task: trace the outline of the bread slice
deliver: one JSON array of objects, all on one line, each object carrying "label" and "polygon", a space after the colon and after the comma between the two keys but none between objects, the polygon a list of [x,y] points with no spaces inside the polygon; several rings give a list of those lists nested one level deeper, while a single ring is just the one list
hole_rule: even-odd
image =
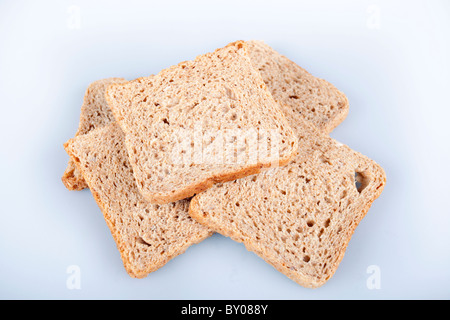
[{"label": "bread slice", "polygon": [[368,211],[373,201],[381,194],[386,180],[384,171],[377,163],[341,144],[322,133],[304,120],[300,120],[296,126],[299,139],[299,150],[294,160],[286,166],[272,169],[263,173],[230,182],[219,184],[192,198],[190,206],[190,215],[199,222],[213,230],[240,242],[290,278],[303,286],[313,288],[323,285],[335,272],[342,258],[355,228]]},{"label": "bread slice", "polygon": [[[295,63],[277,52],[262,41],[246,41],[252,64],[260,73],[265,83],[275,99],[280,102],[287,117],[295,117],[300,116],[306,119],[320,130],[329,133],[341,122],[346,118],[349,106],[346,96],[327,81],[314,77]],[[81,113],[79,128],[77,134],[84,134],[95,128],[99,127],[111,122],[113,116],[104,98],[104,93],[108,84],[126,82],[123,78],[110,78],[94,82],[87,89]],[[80,190],[87,187],[82,176],[78,172],[72,160],[70,160],[62,178],[63,183],[70,190]]]},{"label": "bread slice", "polygon": [[[107,86],[116,83],[124,83],[126,80],[122,78],[106,78],[108,79],[99,80],[94,82],[89,85],[85,93],[83,104],[82,103],[79,126],[75,136],[82,135],[87,133],[96,128],[104,126],[115,121],[114,117],[105,100],[104,96]],[[67,167],[62,177],[62,181],[68,190],[81,190],[87,187],[87,185],[82,176],[77,169],[72,159],[69,159]]]},{"label": "bread slice", "polygon": [[340,91],[330,83],[322,79],[315,77],[286,57],[280,54],[263,42],[253,40],[246,42],[249,48],[249,52],[252,63],[256,69],[260,72],[265,83],[275,99],[280,103],[287,118],[291,118],[295,119],[301,117],[305,119],[321,131],[327,133],[331,132],[334,128],[344,120],[348,113],[349,105],[347,97]]},{"label": "bread slice", "polygon": [[199,56],[195,60],[183,62],[162,71],[155,76],[142,78],[123,84],[113,85],[107,90],[106,99],[116,119],[125,133],[125,142],[139,190],[149,202],[162,204],[186,198],[209,188],[215,183],[235,179],[260,172],[261,168],[287,164],[295,154],[297,147],[297,139],[278,105],[266,87],[259,73],[253,68],[248,55],[246,44],[242,41],[237,41],[215,51]]},{"label": "bread slice", "polygon": [[161,267],[171,259],[182,253],[190,246],[203,240],[212,234],[209,229],[192,220],[188,214],[188,199],[164,205],[154,205],[145,201],[137,189],[123,140],[123,134],[117,123],[112,123],[104,127],[96,129],[85,135],[80,135],[70,140],[64,145],[67,152],[74,160],[75,164],[82,174],[102,212],[119,250],[126,270],[131,277],[141,278]]}]

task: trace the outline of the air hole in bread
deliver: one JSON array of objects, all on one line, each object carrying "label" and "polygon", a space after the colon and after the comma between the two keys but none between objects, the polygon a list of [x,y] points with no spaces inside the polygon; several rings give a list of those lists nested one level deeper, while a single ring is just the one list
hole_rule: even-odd
[{"label": "air hole in bread", "polygon": [[360,193],[368,186],[370,182],[370,178],[363,172],[361,172],[355,171],[355,186],[358,192]]},{"label": "air hole in bread", "polygon": [[80,159],[78,157],[74,156],[72,156],[72,158],[76,163],[80,163]]},{"label": "air hole in bread", "polygon": [[326,158],[328,157],[322,156],[321,155],[320,159],[322,163],[330,165],[332,164],[330,160],[331,159]]},{"label": "air hole in bread", "polygon": [[324,232],[324,228],[321,228],[318,235],[319,239],[319,241],[322,240],[320,239]]},{"label": "air hole in bread", "polygon": [[151,244],[147,242],[141,237],[137,237],[136,239],[136,243],[143,245],[150,246],[151,246]]}]

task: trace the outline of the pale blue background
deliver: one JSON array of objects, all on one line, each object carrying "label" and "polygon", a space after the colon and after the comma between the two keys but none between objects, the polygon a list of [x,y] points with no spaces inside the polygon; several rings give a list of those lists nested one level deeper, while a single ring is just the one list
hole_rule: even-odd
[{"label": "pale blue background", "polygon": [[[450,240],[449,177],[450,148],[448,128],[450,113],[450,1],[241,1],[74,1],[0,1],[0,70],[1,132],[0,164],[1,172],[0,271],[0,299],[352,299],[450,299]],[[327,79],[348,95],[351,110],[346,120],[332,133],[333,137],[379,162],[387,172],[387,184],[385,190],[356,230],[343,260],[334,277],[321,288],[313,290],[299,286],[239,244],[218,234],[189,250],[143,280],[132,279],[127,275],[109,230],[89,191],[71,192],[66,190],[60,180],[68,158],[61,145],[76,132],[82,98],[87,85],[94,80],[115,76],[131,79],[156,73],[161,69],[239,39],[262,39],[315,75]],[[81,271],[81,290],[70,290],[66,287],[67,267],[77,265]],[[381,289],[370,290],[366,285],[369,265],[380,267]],[[79,21],[73,16],[79,8]]]}]

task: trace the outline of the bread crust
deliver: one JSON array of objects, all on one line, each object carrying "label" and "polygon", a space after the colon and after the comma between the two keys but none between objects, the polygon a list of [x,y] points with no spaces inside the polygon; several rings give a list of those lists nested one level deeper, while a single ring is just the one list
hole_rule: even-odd
[{"label": "bread crust", "polygon": [[[213,230],[238,242],[242,242],[248,250],[254,252],[275,268],[300,285],[309,288],[318,288],[327,282],[335,273],[342,260],[355,229],[368,212],[373,202],[382,194],[386,181],[386,175],[384,169],[374,161],[322,134],[304,122],[300,124],[299,136],[305,135],[308,142],[301,143],[298,155],[291,163],[284,167],[274,168],[270,173],[265,173],[222,184],[220,187],[214,187],[193,197],[190,202],[189,213],[193,219]],[[350,173],[363,174],[368,182],[357,190]],[[295,260],[290,254],[299,254]],[[307,265],[310,260],[315,266]],[[314,138],[314,131],[319,138]],[[325,248],[329,253],[323,254]],[[297,194],[298,190],[306,190]],[[329,201],[323,205],[318,203]],[[287,253],[282,250],[292,251]]]},{"label": "bread crust", "polygon": [[[99,101],[98,97],[103,98],[107,86],[113,83],[121,83],[127,81],[122,78],[113,77],[95,81],[89,85],[85,92],[80,114],[79,125],[75,137],[87,133],[96,128],[110,123],[113,117],[106,103]],[[89,187],[80,173],[72,159],[70,158],[66,169],[61,179],[67,189],[73,191],[79,191]]]},{"label": "bread crust", "polygon": [[332,84],[325,80],[314,76],[291,60],[285,56],[279,53],[262,41],[252,40],[246,42],[249,48],[250,57],[255,69],[259,70],[263,79],[274,98],[280,105],[284,106],[283,110],[288,117],[300,117],[306,120],[322,132],[329,133],[345,119],[349,110],[349,105],[348,98]]},{"label": "bread crust", "polygon": [[[209,57],[229,54],[224,48],[237,48],[244,51],[242,55],[236,55],[253,81],[251,89],[258,93],[258,98],[265,103],[263,111],[260,118],[274,127],[269,129],[276,129],[282,134],[285,151],[278,160],[277,164],[281,166],[287,164],[293,158],[298,147],[297,140],[284,115],[268,90],[260,75],[251,65],[247,52],[246,42],[242,41],[236,41],[211,53],[199,56],[194,61],[182,62],[163,71],[151,78],[147,77],[138,78],[124,85],[112,85],[107,89],[106,98],[115,118],[125,133],[126,137],[125,143],[130,155],[132,165],[135,170],[135,176],[138,188],[147,201],[157,204],[164,204],[190,197],[209,188],[216,183],[230,181],[260,172],[264,168],[273,166],[274,162],[270,159],[261,159],[255,164],[251,163],[241,166],[214,171],[205,169],[206,174],[200,182],[188,168],[186,173],[193,181],[182,183],[179,187],[171,189],[165,186],[161,186],[150,178],[156,175],[153,171],[158,164],[152,162],[157,152],[148,146],[149,142],[157,132],[156,126],[158,117],[168,109],[162,107],[156,102],[158,98],[146,92],[155,86],[157,90],[148,92],[159,94],[164,91],[164,98],[168,99],[165,89],[172,88],[165,81],[174,81],[171,77],[176,78],[173,73],[181,72],[185,65],[191,63],[192,70],[197,67],[198,59],[208,57],[205,64],[210,63]],[[158,114],[145,123],[138,122],[150,112],[150,107]],[[181,170],[170,168],[176,172],[168,183],[173,183],[173,179],[180,179]],[[238,99],[233,103],[240,104],[240,113],[248,112],[243,108],[244,104]],[[248,95],[247,100],[252,101],[252,109],[260,105],[250,99],[249,93],[241,93]],[[127,123],[132,122],[142,124],[143,130]],[[168,163],[166,153],[162,152],[163,162]],[[221,97],[226,101],[232,99],[225,96]],[[234,71],[222,71],[235,75]],[[137,97],[145,97],[142,101],[138,101]],[[269,108],[272,112],[269,117],[267,114]],[[136,114],[132,114],[133,109],[137,109]],[[148,135],[143,137],[143,131]],[[216,59],[211,65],[215,66]],[[133,117],[137,114],[141,117]],[[216,122],[220,119],[212,119]],[[139,152],[133,151],[139,148]],[[154,108],[152,103],[157,104]],[[216,116],[222,113],[217,112]]]},{"label": "bread crust", "polygon": [[[231,181],[245,177],[251,175],[259,173],[266,168],[270,168],[272,164],[258,163],[259,164],[252,165],[235,172],[221,174],[223,175],[212,176],[204,181],[188,186],[186,189],[180,190],[168,196],[164,194],[155,194],[145,197],[149,202],[159,204],[166,204],[171,202],[180,200],[185,199],[191,197],[212,187],[214,184],[219,183]],[[280,160],[278,165],[283,166],[287,165],[294,157],[295,153],[286,158]],[[294,148],[297,148],[297,144],[296,144]]]},{"label": "bread crust", "polygon": [[[123,230],[120,229],[119,226],[115,225],[111,210],[106,204],[104,200],[97,190],[96,184],[88,178],[91,175],[86,174],[85,170],[78,157],[78,153],[74,151],[73,147],[76,137],[67,141],[64,145],[65,150],[73,160],[75,165],[81,174],[86,178],[86,182],[91,191],[91,192],[103,215],[106,223],[117,246],[126,272],[133,278],[144,278],[150,273],[164,266],[167,262],[186,251],[191,245],[196,244],[211,236],[213,232],[206,228],[201,228],[199,232],[195,233],[192,233],[190,237],[179,239],[177,250],[163,255],[158,255],[158,258],[156,262],[142,266],[134,261],[130,260],[130,243],[124,239]],[[104,128],[105,130],[116,124],[112,124]]]}]

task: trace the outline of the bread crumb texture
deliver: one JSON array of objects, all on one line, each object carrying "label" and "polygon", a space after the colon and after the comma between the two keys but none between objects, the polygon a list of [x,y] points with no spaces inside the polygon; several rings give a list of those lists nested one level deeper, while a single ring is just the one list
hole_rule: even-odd
[{"label": "bread crumb texture", "polygon": [[327,81],[314,76],[298,65],[263,42],[254,40],[246,42],[249,48],[249,53],[253,66],[260,72],[265,83],[273,96],[280,104],[284,112],[288,118],[303,118],[313,125],[322,132],[329,133],[344,120],[348,113],[349,107],[349,103],[347,97],[333,85]]},{"label": "bread crumb texture", "polygon": [[[162,71],[155,76],[140,78],[130,82],[111,86],[107,91],[107,101],[121,127],[125,133],[125,142],[139,190],[147,200],[153,203],[166,203],[188,197],[207,189],[215,183],[235,179],[259,172],[261,168],[287,164],[292,159],[297,148],[297,140],[278,104],[273,98],[263,81],[260,74],[251,64],[245,42],[238,41],[216,51],[199,56],[195,60],[183,62]],[[245,143],[239,148],[235,148],[231,156],[239,161],[204,161],[204,151],[213,140],[203,139],[207,135],[214,137],[224,134],[231,139],[223,139],[223,149],[233,149],[238,136],[256,130],[276,137],[277,143],[268,144],[272,152],[258,152],[256,161],[240,161],[243,159],[254,159],[255,147],[254,143]],[[192,133],[192,150],[187,157],[180,152],[180,146],[186,145],[186,132]],[[229,133],[235,131],[234,139]]]},{"label": "bread crumb texture", "polygon": [[[93,82],[88,87],[85,93],[80,115],[79,126],[75,136],[86,134],[92,130],[106,125],[115,121],[114,117],[106,102],[105,97],[106,88],[110,85],[116,83],[122,83],[127,81],[122,78],[108,78]],[[72,159],[69,159],[68,165],[62,177],[62,181],[68,190],[81,190],[88,187],[83,177],[77,169]]]},{"label": "bread crumb texture", "polygon": [[164,205],[150,204],[141,195],[137,189],[125,147],[123,133],[117,124],[113,123],[104,127],[96,129],[87,134],[76,137],[65,144],[65,148],[83,175],[95,199],[101,210],[119,249],[125,268],[130,276],[140,278],[144,277],[162,266],[176,256],[182,253],[191,245],[199,242],[211,235],[211,231],[195,221],[188,215],[189,200],[183,200]]},{"label": "bread crumb texture", "polygon": [[286,275],[303,286],[314,288],[323,285],[335,272],[343,256],[349,241],[356,227],[367,212],[373,201],[381,194],[386,180],[384,170],[375,162],[328,137],[304,121],[296,126],[299,139],[299,150],[294,160],[286,166],[272,169],[268,171],[241,179],[217,185],[193,197],[190,207],[190,214],[198,221],[214,230],[237,241],[244,243],[249,250],[253,251]]}]

